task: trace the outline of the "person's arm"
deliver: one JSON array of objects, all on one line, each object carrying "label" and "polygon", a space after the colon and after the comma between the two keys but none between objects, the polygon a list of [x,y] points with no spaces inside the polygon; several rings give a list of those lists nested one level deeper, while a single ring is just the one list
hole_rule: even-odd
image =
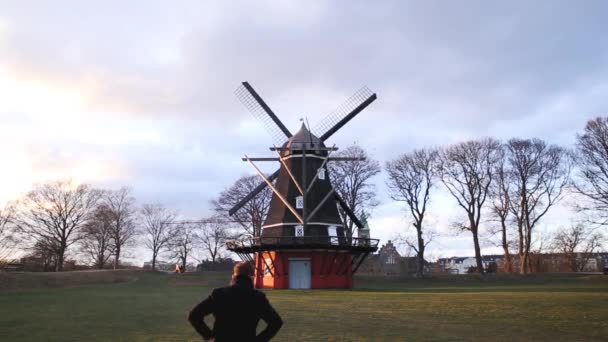
[{"label": "person's arm", "polygon": [[279,315],[271,305],[264,294],[261,299],[261,305],[260,318],[266,322],[267,326],[260,334],[256,336],[256,341],[264,342],[268,341],[275,336],[282,326],[283,322]]},{"label": "person's arm", "polygon": [[212,293],[209,297],[202,301],[191,310],[188,316],[188,320],[197,332],[200,335],[206,340],[213,338],[213,332],[207,325],[204,320],[205,316],[213,312],[215,307],[215,302]]}]

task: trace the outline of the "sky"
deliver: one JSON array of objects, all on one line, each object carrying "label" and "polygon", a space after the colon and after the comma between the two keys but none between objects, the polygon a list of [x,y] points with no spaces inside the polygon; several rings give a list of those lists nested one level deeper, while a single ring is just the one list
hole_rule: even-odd
[{"label": "sky", "polygon": [[[242,81],[249,81],[292,132],[298,129],[300,118],[307,118],[313,127],[364,84],[378,94],[378,100],[332,137],[329,143],[344,147],[356,142],[382,163],[417,148],[443,145],[490,136],[501,139],[535,137],[570,147],[588,119],[608,115],[608,3],[601,1],[512,1],[503,3],[482,1],[304,1],[182,1],[175,3],[148,1],[0,1],[0,152],[3,156],[0,171],[0,203],[15,199],[37,182],[68,178],[106,188],[132,187],[139,203],[160,203],[177,210],[183,218],[197,218],[210,214],[210,201],[240,176],[255,172],[239,159],[244,155],[271,156],[267,148],[275,143],[258,121],[235,99],[234,91]],[[452,201],[438,186],[428,224],[442,234],[428,249],[433,256],[473,255],[471,238],[447,227],[461,214]],[[411,227],[402,207],[387,197],[385,173],[374,179],[381,204],[373,213],[370,233],[384,242]],[[571,215],[566,205],[551,212],[539,230],[548,234],[558,226],[567,225]],[[484,254],[496,251],[490,242],[484,242]]]}]

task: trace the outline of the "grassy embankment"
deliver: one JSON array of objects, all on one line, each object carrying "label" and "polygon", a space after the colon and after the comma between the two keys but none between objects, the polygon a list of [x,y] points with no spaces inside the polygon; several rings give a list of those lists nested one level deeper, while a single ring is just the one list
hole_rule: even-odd
[{"label": "grassy embankment", "polygon": [[[269,298],[284,318],[285,324],[276,341],[383,341],[404,340],[483,341],[492,340],[577,341],[608,340],[608,276],[549,275],[545,276],[519,277],[455,277],[424,280],[357,278],[356,290],[293,290],[267,291]],[[0,341],[200,341],[185,319],[188,310],[214,287],[224,285],[229,275],[220,273],[178,275],[123,271],[51,274],[0,274]]]}]

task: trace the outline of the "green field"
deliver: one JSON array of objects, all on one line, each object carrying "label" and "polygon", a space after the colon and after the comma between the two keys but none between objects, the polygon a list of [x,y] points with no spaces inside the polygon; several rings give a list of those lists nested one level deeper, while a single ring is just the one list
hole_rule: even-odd
[{"label": "green field", "polygon": [[[467,276],[424,280],[356,278],[356,290],[283,290],[267,291],[268,297],[286,322],[276,341],[401,341],[405,340],[438,341],[485,341],[492,340],[515,341],[608,341],[608,276],[594,276],[554,275],[525,277],[489,277],[485,279]],[[200,341],[185,319],[189,309],[213,288],[225,284],[229,275],[216,273],[179,275],[125,271],[83,272],[55,274],[0,274],[0,341]]]}]

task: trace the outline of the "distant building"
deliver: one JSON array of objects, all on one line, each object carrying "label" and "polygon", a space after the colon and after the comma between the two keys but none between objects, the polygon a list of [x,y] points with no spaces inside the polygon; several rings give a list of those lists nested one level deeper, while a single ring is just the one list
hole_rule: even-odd
[{"label": "distant building", "polygon": [[[465,274],[470,273],[470,270],[476,269],[477,265],[475,257],[453,257],[449,258],[441,258],[437,260],[437,263],[442,272],[454,274]],[[498,266],[502,261],[504,257],[503,255],[486,255],[482,257],[482,262],[484,269],[484,271],[489,272],[495,271]]]},{"label": "distant building", "polygon": [[[532,269],[532,273],[565,272],[572,272],[571,261],[567,256],[562,253],[546,253],[538,254],[530,253]],[[475,257],[452,257],[438,259],[437,264],[439,272],[455,274],[466,274],[475,269],[477,266]],[[608,253],[595,253],[591,255],[584,256],[577,252],[575,256],[577,263],[581,264],[584,263],[582,272],[602,272],[608,265]],[[485,272],[500,272],[503,266],[504,259],[504,255],[486,255],[481,257]],[[514,273],[518,273],[519,267],[519,257],[516,255],[512,255],[512,265]]]},{"label": "distant building", "polygon": [[[402,257],[390,239],[386,244],[382,246],[377,254],[370,255],[363,263],[360,267],[357,273],[361,275],[401,276],[414,275],[416,272],[416,267],[417,261],[415,257]],[[430,272],[428,263],[425,262],[425,274]]]}]

